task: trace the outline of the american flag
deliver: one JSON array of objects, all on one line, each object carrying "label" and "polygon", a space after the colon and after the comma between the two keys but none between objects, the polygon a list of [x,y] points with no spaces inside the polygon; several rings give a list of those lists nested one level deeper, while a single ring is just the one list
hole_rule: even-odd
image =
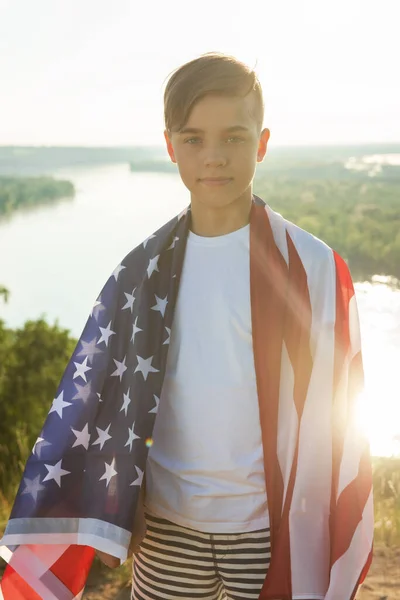
[{"label": "american flag", "polygon": [[182,261],[186,236],[179,233],[188,226],[182,212],[129,254],[115,269],[98,296],[78,343],[63,375],[43,427],[29,457],[0,548],[0,554],[8,563],[0,587],[4,600],[35,599],[41,598],[68,600],[80,597],[94,556],[93,547],[126,560],[133,520],[159,402],[171,329],[174,300],[178,288],[177,265]]},{"label": "american flag", "polygon": [[[259,600],[309,598],[331,600],[351,600],[367,571],[371,559],[373,527],[371,473],[367,443],[355,424],[354,409],[356,398],[362,386],[362,362],[354,290],[346,264],[332,250],[273,211],[254,195],[250,223],[250,259],[253,342],[264,450],[266,483],[271,525],[271,564]],[[0,554],[9,562],[0,587],[5,600],[70,600],[81,597],[95,548],[126,560],[134,516],[162,388],[168,348],[190,220],[188,208],[136,248],[118,265],[99,295],[57,391],[45,423],[28,461],[0,549]]]}]

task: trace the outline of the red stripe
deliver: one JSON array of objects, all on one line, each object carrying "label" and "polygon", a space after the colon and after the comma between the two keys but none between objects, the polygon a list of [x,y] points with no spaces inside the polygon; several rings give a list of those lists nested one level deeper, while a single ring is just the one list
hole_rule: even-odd
[{"label": "red stripe", "polygon": [[0,583],[2,592],[5,600],[41,600],[41,598],[19,574],[9,565],[7,565]]},{"label": "red stripe", "polygon": [[[336,305],[335,328],[334,370],[333,387],[333,403],[338,398],[340,381],[342,376],[346,358],[350,348],[349,315],[349,304],[350,300],[354,294],[354,290],[349,271],[345,261],[335,252],[333,252],[335,262],[336,274]],[[345,416],[342,411],[333,410],[332,445],[332,475],[331,508],[330,526],[331,540],[333,539],[336,529],[335,518],[335,511],[338,492],[340,469],[343,451],[344,435],[346,428],[346,423]]]},{"label": "red stripe", "polygon": [[54,564],[51,568],[51,572],[76,596],[84,587],[95,555],[95,550],[91,547],[85,546],[71,545]]},{"label": "red stripe", "polygon": [[[84,588],[92,563],[95,553],[93,548],[85,546],[71,545],[55,563],[50,570],[71,592],[74,597]],[[21,576],[8,564],[1,580],[1,590],[5,600],[41,600],[41,598]]]},{"label": "red stripe", "polygon": [[257,379],[261,427],[263,439],[266,483],[271,525],[271,562],[259,599],[264,600],[283,598],[288,600],[292,597],[291,582],[289,515],[297,469],[298,439],[287,490],[283,507],[283,481],[277,454],[278,419],[282,345],[285,340],[295,376],[294,385],[294,400],[299,419],[302,415],[312,369],[310,342],[311,318],[311,305],[306,272],[291,238],[287,236],[289,256],[289,268],[286,264],[275,243],[267,214],[264,208],[254,207],[251,222],[251,290],[254,356]]},{"label": "red stripe", "polygon": [[[265,473],[271,532],[271,564],[268,573],[272,573],[280,567],[276,562],[278,536],[281,518],[283,498],[283,481],[277,454],[277,435],[282,344],[284,325],[284,308],[286,304],[288,277],[288,271],[285,261],[276,246],[267,213],[264,207],[253,204],[250,222],[250,282],[253,346],[263,446]],[[265,598],[264,587],[260,598]]]},{"label": "red stripe", "polygon": [[331,561],[332,565],[347,551],[351,544],[353,537],[358,525],[361,521],[364,510],[371,491],[371,466],[368,448],[367,446],[361,457],[359,468],[356,478],[343,490],[339,497],[335,511],[335,529],[332,541]]},{"label": "red stripe", "polygon": [[271,543],[272,547],[279,526],[282,507],[283,489],[283,482],[278,462],[277,451],[277,434],[281,356],[284,321],[284,308],[287,292],[287,267],[275,244],[271,227],[264,207],[253,204],[251,216],[250,253],[250,278],[253,345],[263,443],[267,490],[271,524]]},{"label": "red stripe", "polygon": [[294,375],[294,400],[299,420],[299,424],[293,461],[289,478],[281,521],[277,546],[275,550],[274,566],[271,559],[270,575],[266,581],[266,595],[259,597],[266,600],[280,598],[290,599],[292,595],[291,574],[290,535],[289,518],[297,472],[300,422],[307,396],[313,365],[310,341],[312,317],[312,312],[306,270],[290,237],[287,233],[287,238],[289,261],[289,289],[287,299],[284,338]]},{"label": "red stripe", "polygon": [[[354,480],[343,490],[338,499],[339,479],[343,456],[344,441],[347,428],[354,418],[354,409],[358,394],[362,390],[364,377],[361,352],[356,354],[348,367],[345,366],[351,350],[349,312],[349,304],[355,293],[350,273],[346,263],[338,254],[334,252],[336,271],[336,307],[335,342],[333,428],[333,461],[330,528],[331,552],[331,567],[349,548],[356,529],[361,520],[364,509],[372,488],[372,471],[368,443],[361,457],[358,472]],[[372,557],[372,549],[360,575],[359,582],[354,590],[353,597],[368,571]],[[344,390],[339,388],[344,367],[349,369],[347,384]],[[342,402],[347,410],[343,411]]]}]

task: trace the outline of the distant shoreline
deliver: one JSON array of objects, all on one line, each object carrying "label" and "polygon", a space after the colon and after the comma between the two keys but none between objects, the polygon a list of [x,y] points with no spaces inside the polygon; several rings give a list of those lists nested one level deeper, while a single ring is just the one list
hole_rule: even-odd
[{"label": "distant shoreline", "polygon": [[30,209],[34,209],[39,206],[74,197],[75,193],[75,188],[72,182],[64,180],[57,180],[52,177],[18,177],[0,176],[0,219],[8,218],[13,214],[18,211]]}]

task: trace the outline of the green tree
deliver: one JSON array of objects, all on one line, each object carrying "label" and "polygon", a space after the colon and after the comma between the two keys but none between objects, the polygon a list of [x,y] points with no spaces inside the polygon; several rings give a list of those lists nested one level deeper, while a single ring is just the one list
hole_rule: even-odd
[{"label": "green tree", "polygon": [[68,330],[60,329],[57,323],[53,327],[41,319],[37,321],[28,321],[22,328],[13,330],[6,327],[3,321],[0,321],[0,488],[6,496],[12,495],[16,483],[20,480],[23,467],[43,424],[63,373],[76,345],[76,340],[70,337]]}]

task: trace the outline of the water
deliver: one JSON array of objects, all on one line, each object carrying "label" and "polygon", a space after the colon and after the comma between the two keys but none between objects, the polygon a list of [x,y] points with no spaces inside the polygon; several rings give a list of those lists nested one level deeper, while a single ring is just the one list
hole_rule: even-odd
[{"label": "water", "polygon": [[[98,293],[115,267],[130,250],[189,203],[189,193],[175,174],[132,173],[125,164],[86,168],[64,169],[53,172],[55,176],[73,181],[77,191],[75,198],[53,205],[15,214],[7,221],[0,223],[0,283],[10,290],[11,294],[8,305],[0,304],[0,315],[10,327],[20,326],[28,319],[36,319],[42,316],[52,324],[57,318],[60,325],[70,330],[75,337],[79,336]],[[371,283],[357,283],[356,290],[360,311],[366,379],[366,392],[360,419],[369,434],[373,453],[381,456],[400,452],[400,405],[398,371],[400,363],[400,291],[382,282]]]}]

